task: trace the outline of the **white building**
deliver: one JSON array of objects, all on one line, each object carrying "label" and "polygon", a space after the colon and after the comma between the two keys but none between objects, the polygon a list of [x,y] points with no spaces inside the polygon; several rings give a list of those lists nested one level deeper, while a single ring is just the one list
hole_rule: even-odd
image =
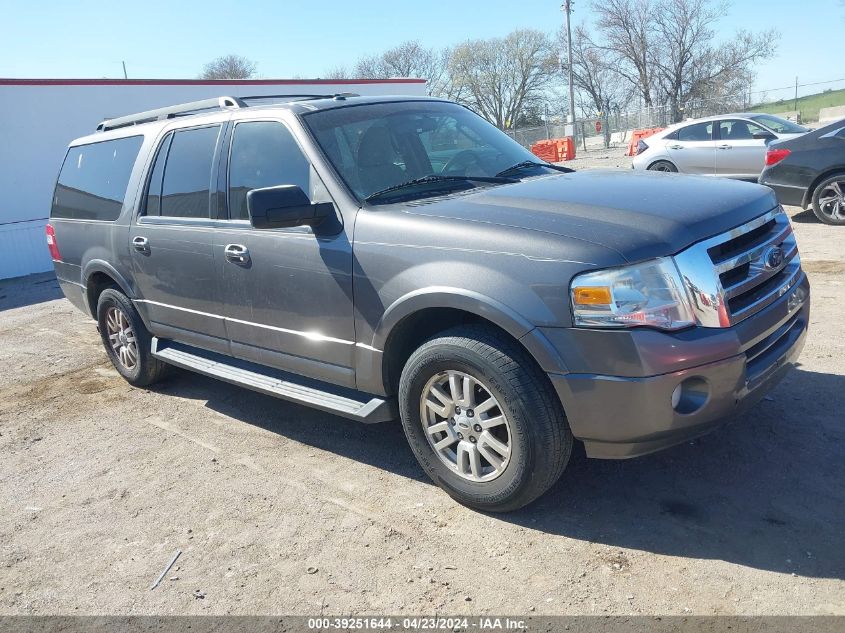
[{"label": "white building", "polygon": [[353,93],[364,95],[427,95],[425,81],[416,79],[357,80],[107,80],[0,79],[0,279],[53,270],[45,240],[45,226],[50,210],[53,187],[69,142],[75,138],[92,133],[102,120],[165,106],[225,95],[238,96]]}]

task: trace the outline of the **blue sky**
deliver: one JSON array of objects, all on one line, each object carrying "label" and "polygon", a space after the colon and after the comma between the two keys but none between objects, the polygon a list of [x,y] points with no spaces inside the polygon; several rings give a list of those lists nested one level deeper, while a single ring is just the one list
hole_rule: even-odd
[{"label": "blue sky", "polygon": [[[32,0],[28,2],[0,0],[4,24],[0,47],[0,77],[107,77],[122,78],[121,59],[126,61],[130,78],[195,78],[205,62],[230,51],[256,61],[261,78],[318,77],[336,64],[351,66],[360,55],[374,53],[407,39],[420,39],[425,45],[440,47],[468,39],[503,35],[520,26],[555,31],[563,20],[559,0],[466,0],[379,1],[375,0],[276,0],[268,2],[202,0],[115,2]],[[775,27],[782,33],[777,57],[760,66],[755,88],[769,90],[769,96],[781,98],[792,93],[771,89],[792,85],[797,74],[802,84],[845,78],[842,34],[845,29],[845,4],[840,0],[735,0],[720,24],[720,38],[740,27],[755,31]],[[574,23],[592,21],[591,0],[575,0]],[[845,86],[842,82],[801,89],[801,94]]]}]

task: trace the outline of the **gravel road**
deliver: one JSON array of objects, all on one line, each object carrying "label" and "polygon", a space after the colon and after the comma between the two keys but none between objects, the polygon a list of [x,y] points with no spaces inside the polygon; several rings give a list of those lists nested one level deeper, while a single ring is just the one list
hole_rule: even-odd
[{"label": "gravel road", "polygon": [[[559,483],[533,507],[505,516],[484,515],[457,505],[426,480],[405,443],[399,424],[364,426],[181,371],[149,391],[131,388],[111,369],[92,322],[70,306],[49,274],[0,283],[0,354],[4,376],[0,391],[0,614],[362,614],[366,613],[677,614],[845,614],[845,339],[842,326],[845,230],[818,225],[804,212],[793,223],[814,290],[811,332],[801,362],[776,391],[745,417],[701,439],[649,457],[619,462],[587,460],[579,450]],[[149,588],[178,549],[182,555],[156,590]]]}]

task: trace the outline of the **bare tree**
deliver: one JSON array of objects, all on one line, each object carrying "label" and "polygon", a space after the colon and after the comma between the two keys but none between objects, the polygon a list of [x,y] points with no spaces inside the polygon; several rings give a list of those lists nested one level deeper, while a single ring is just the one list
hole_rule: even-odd
[{"label": "bare tree", "polygon": [[654,4],[652,0],[605,0],[592,6],[598,17],[598,27],[604,39],[603,47],[613,55],[616,71],[636,88],[645,106],[653,106],[653,85],[651,56],[656,45],[653,25],[654,13]]},{"label": "bare tree", "polygon": [[506,37],[484,40],[468,41],[456,47],[452,52],[449,63],[451,81],[465,90],[462,100],[474,108],[477,112],[502,129],[512,127],[542,96],[543,90],[548,87],[556,70],[556,54],[551,38],[543,32],[530,29],[518,29]]},{"label": "bare tree", "polygon": [[448,49],[440,51],[422,46],[419,41],[411,40],[376,55],[365,56],[359,59],[354,68],[354,75],[363,78],[385,78],[406,77],[427,79],[430,94],[452,98],[452,87],[447,74],[449,53]]},{"label": "bare tree", "polygon": [[733,90],[739,91],[753,79],[753,64],[772,55],[776,47],[777,32],[768,31],[755,35],[745,31],[736,32],[722,44],[715,44],[713,26],[728,8],[724,3],[713,3],[708,0],[658,0],[653,17],[654,39],[657,44],[651,55],[654,79],[663,98],[671,107],[674,121],[683,118],[683,106],[690,100],[729,96]]},{"label": "bare tree", "polygon": [[204,66],[203,71],[200,76],[201,79],[247,79],[253,77],[256,71],[256,63],[244,57],[232,54],[229,54],[215,59]]},{"label": "bare tree", "polygon": [[[633,87],[619,73],[612,54],[605,48],[595,43],[584,25],[579,25],[573,34],[573,80],[580,97],[580,106],[585,116],[595,116],[612,108],[619,108],[630,102]],[[564,47],[566,33],[562,29],[560,37]]]},{"label": "bare tree", "polygon": [[346,67],[342,65],[338,65],[329,69],[324,75],[324,79],[346,79],[350,78],[350,74]]}]

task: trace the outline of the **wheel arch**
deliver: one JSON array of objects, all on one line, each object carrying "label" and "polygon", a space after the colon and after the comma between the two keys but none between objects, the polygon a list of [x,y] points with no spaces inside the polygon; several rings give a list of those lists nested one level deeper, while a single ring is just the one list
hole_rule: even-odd
[{"label": "wheel arch", "polygon": [[408,358],[423,342],[438,333],[458,325],[474,323],[487,325],[499,331],[525,349],[543,371],[565,372],[562,359],[546,337],[531,323],[517,312],[496,300],[474,292],[450,288],[439,288],[418,291],[401,298],[388,308],[374,333],[373,349],[381,350],[380,360],[373,369],[375,374],[370,377],[388,394],[395,393],[401,372]]},{"label": "wheel arch", "polygon": [[845,175],[845,165],[841,165],[835,167],[829,168],[816,177],[807,188],[803,198],[802,207],[806,209],[812,204],[814,193],[819,184],[829,177],[839,174]]},{"label": "wheel arch", "polygon": [[86,301],[91,315],[96,319],[97,305],[100,295],[105,288],[116,285],[130,300],[133,298],[128,281],[110,264],[102,260],[91,260],[85,267],[82,277],[84,284]]}]

